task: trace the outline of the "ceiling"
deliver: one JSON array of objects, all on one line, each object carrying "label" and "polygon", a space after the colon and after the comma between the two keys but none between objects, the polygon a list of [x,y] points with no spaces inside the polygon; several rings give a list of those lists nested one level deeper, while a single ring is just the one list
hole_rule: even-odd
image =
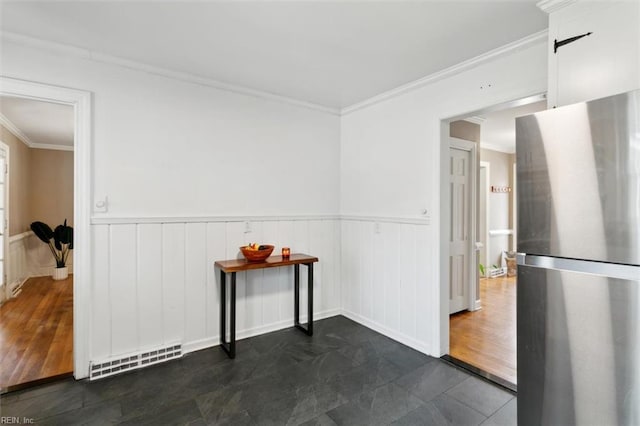
[{"label": "ceiling", "polygon": [[481,147],[508,153],[515,153],[515,144],[516,140],[515,127],[515,118],[548,109],[547,108],[547,101],[545,100],[520,106],[484,114],[474,118],[479,119],[481,128]]},{"label": "ceiling", "polygon": [[13,127],[13,132],[17,129],[20,136],[30,147],[35,148],[62,149],[69,150],[73,149],[74,135],[74,111],[73,106],[14,97],[0,96],[0,123]]},{"label": "ceiling", "polygon": [[75,1],[2,1],[0,24],[2,30],[82,48],[150,65],[338,109],[346,107],[446,68],[547,28],[547,15],[536,7],[537,0],[508,0],[347,1],[202,1]]}]

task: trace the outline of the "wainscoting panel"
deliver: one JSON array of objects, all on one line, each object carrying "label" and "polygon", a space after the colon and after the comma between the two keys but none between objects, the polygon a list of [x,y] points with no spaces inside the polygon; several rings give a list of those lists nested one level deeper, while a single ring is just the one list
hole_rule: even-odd
[{"label": "wainscoting panel", "polygon": [[219,307],[220,293],[219,272],[213,267],[212,260],[226,259],[226,223],[222,222],[216,222],[214,223],[207,223],[207,252],[206,265],[207,281],[206,312],[206,336],[219,336]]},{"label": "wainscoting panel", "polygon": [[[304,219],[241,221],[193,221],[162,223],[145,219],[96,224],[92,225],[94,262],[91,360],[106,359],[167,344],[180,343],[187,352],[219,344],[219,328],[220,271],[214,268],[214,260],[240,257],[239,246],[252,242],[267,242],[276,245],[275,254],[279,254],[282,246],[289,246],[292,252],[305,252],[320,257],[314,269],[314,311],[316,319],[339,314],[341,309],[340,272],[340,221],[336,219]],[[236,284],[237,306],[237,336],[243,338],[293,325],[293,268],[276,268],[238,273]],[[307,269],[301,265],[302,305],[301,314],[304,321],[307,313],[306,301]]]},{"label": "wainscoting panel", "polygon": [[162,261],[161,265],[162,271],[163,315],[164,342],[184,341],[185,295],[185,228],[186,224],[182,223],[162,224]]},{"label": "wainscoting panel", "polygon": [[137,235],[136,225],[125,224],[110,226],[110,242],[109,267],[110,293],[112,313],[111,325],[112,329],[112,347],[113,355],[129,353],[138,349],[138,320],[138,292],[136,279],[137,261],[136,239]]},{"label": "wainscoting panel", "polygon": [[[48,246],[41,241],[30,231],[9,237],[7,282],[10,288],[18,284],[23,282],[30,277],[44,276],[51,275],[55,265],[55,261]],[[67,264],[70,273],[73,273],[73,250],[68,255]]]},{"label": "wainscoting panel", "polygon": [[207,279],[207,236],[205,223],[188,223],[186,227],[185,287],[185,307],[189,307],[185,311],[184,336],[185,341],[198,341],[206,338],[206,328],[207,320],[206,301],[208,296]]},{"label": "wainscoting panel", "polygon": [[110,294],[111,290],[110,267],[111,262],[110,257],[110,230],[108,225],[100,225],[96,226],[92,226],[92,251],[93,259],[92,300],[91,309],[92,315],[91,334],[92,338],[91,351],[92,359],[103,359],[112,355],[111,346],[112,333],[111,322],[113,313]]},{"label": "wainscoting panel", "polygon": [[164,343],[163,332],[163,302],[162,279],[162,224],[142,224],[137,226],[137,296],[139,309],[137,321],[138,327],[139,344],[141,350],[154,347],[160,342]]},{"label": "wainscoting panel", "polygon": [[33,236],[31,232],[27,232],[21,234],[9,237],[7,281],[10,289],[27,279],[30,274],[28,261],[27,244],[27,240]]},{"label": "wainscoting panel", "polygon": [[432,235],[432,229],[426,224],[401,221],[350,220],[342,220],[342,292],[343,314],[390,337],[426,353],[432,354],[432,342],[436,341],[438,326],[437,320],[439,301],[437,297],[437,259],[432,259],[433,245],[438,243],[437,235]]}]

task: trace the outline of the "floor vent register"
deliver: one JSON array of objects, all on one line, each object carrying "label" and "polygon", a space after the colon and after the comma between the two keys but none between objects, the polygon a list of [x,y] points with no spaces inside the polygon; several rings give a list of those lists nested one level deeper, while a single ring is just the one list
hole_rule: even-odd
[{"label": "floor vent register", "polygon": [[163,362],[182,357],[182,348],[181,344],[175,344],[134,354],[124,355],[118,358],[114,358],[100,362],[91,362],[90,369],[90,380],[94,380],[133,370],[142,368]]}]

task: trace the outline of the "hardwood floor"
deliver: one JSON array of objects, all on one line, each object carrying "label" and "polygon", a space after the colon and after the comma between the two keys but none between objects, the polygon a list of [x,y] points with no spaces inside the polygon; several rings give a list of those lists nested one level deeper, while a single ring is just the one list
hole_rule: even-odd
[{"label": "hardwood floor", "polygon": [[501,277],[480,280],[480,293],[482,304],[482,309],[474,312],[464,311],[450,316],[450,355],[456,358],[510,382],[516,385],[516,277]]},{"label": "hardwood floor", "polygon": [[22,292],[15,298],[5,302],[0,308],[0,389],[4,391],[14,389],[23,384],[71,374],[73,370],[73,280],[71,275],[65,280],[55,281],[50,277],[31,278],[23,285]]}]

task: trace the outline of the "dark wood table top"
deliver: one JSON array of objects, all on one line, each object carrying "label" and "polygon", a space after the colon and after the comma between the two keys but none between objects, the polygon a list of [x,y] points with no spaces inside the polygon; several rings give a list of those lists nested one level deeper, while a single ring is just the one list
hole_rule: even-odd
[{"label": "dark wood table top", "polygon": [[266,260],[258,262],[249,261],[245,259],[236,259],[216,261],[215,266],[219,268],[225,273],[268,268],[277,267],[300,264],[306,264],[318,262],[319,258],[300,253],[294,253],[285,259],[281,256],[269,256]]}]

